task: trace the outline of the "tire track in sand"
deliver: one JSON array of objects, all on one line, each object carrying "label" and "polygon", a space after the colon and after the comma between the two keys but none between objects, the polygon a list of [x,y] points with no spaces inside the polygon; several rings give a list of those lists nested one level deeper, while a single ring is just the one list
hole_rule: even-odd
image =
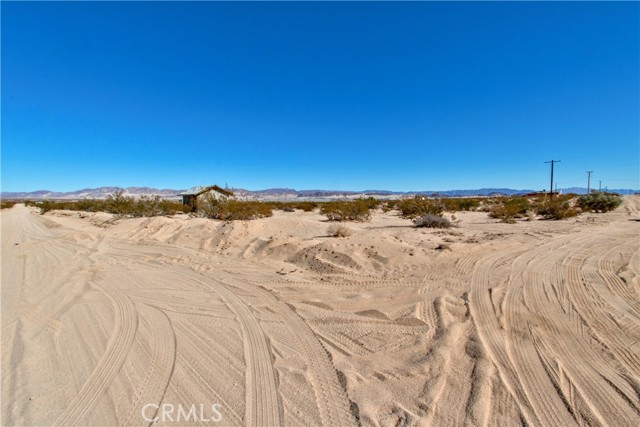
[{"label": "tire track in sand", "polygon": [[[574,407],[566,402],[576,397],[585,402],[580,413],[591,421],[605,425],[614,420],[613,415],[617,412],[627,419],[632,419],[635,415],[625,402],[602,378],[610,378],[620,390],[625,390],[625,385],[617,379],[617,372],[593,348],[581,329],[575,328],[570,316],[565,313],[550,287],[553,282],[558,286],[582,285],[580,281],[572,280],[572,276],[565,273],[561,267],[567,257],[584,247],[597,250],[604,242],[594,245],[593,233],[581,234],[575,236],[556,240],[536,248],[517,258],[512,265],[512,278],[505,302],[505,315],[509,337],[507,347],[518,368],[518,372],[530,396],[537,392],[536,400],[542,401],[541,396],[547,397],[554,394],[548,386],[556,388],[557,394],[576,420],[581,422]],[[553,381],[554,375],[548,374],[553,370],[558,370],[561,376],[574,392],[571,397],[565,393],[566,388]],[[550,408],[556,414],[565,411],[562,407]]]},{"label": "tire track in sand", "polygon": [[[237,303],[246,308],[248,314],[255,323],[261,334],[264,334],[258,324],[257,320],[245,303],[237,297],[235,293],[251,295],[257,297],[261,302],[268,303],[270,308],[276,311],[277,315],[292,329],[295,336],[300,343],[309,367],[310,378],[316,397],[318,408],[323,425],[346,427],[356,424],[349,408],[349,398],[339,382],[336,371],[329,354],[322,345],[312,330],[307,324],[296,312],[265,289],[245,280],[238,280],[231,277],[232,283],[216,279],[214,290],[218,291],[222,289],[221,295],[230,302],[236,299]],[[266,356],[269,365],[270,378],[274,378],[270,349],[267,347],[259,357]],[[250,397],[249,378],[247,378],[247,411],[257,403],[250,404],[250,399],[255,400],[265,398],[260,396]],[[257,425],[265,425],[272,426],[277,425],[260,419]],[[210,290],[212,286],[194,278]],[[249,422],[248,414],[245,421],[245,425],[256,425]],[[264,377],[269,375],[265,372]],[[227,299],[229,293],[231,298]]]},{"label": "tire track in sand", "polygon": [[512,361],[506,346],[507,337],[498,320],[491,297],[491,273],[495,267],[518,257],[538,245],[526,245],[514,251],[512,247],[497,252],[483,259],[477,264],[472,276],[472,287],[469,304],[471,313],[479,336],[488,354],[497,368],[501,379],[516,401],[527,423],[531,425],[559,425],[568,426],[577,424],[566,408],[550,383],[553,394],[541,395],[536,391],[532,394],[527,392],[526,386],[522,382],[516,367]]},{"label": "tire track in sand", "polygon": [[[235,313],[242,329],[245,358],[245,362],[247,366],[246,387],[245,418],[244,422],[246,426],[282,426],[280,397],[277,388],[270,347],[263,331],[248,305],[222,283],[215,280],[217,286],[212,287],[214,291],[220,294],[229,304],[230,309]],[[196,280],[203,285],[208,286],[200,280]]]},{"label": "tire track in sand", "polygon": [[[176,353],[176,340],[170,320],[162,311],[147,305],[139,305],[139,311],[142,321],[146,323],[153,335],[153,340],[151,344],[151,357],[148,370],[140,388],[133,399],[128,413],[124,418],[123,426],[142,425],[141,414],[142,404],[153,403],[160,404],[164,395],[174,368]],[[151,418],[155,417],[154,413]]]},{"label": "tire track in sand", "polygon": [[115,326],[105,352],[75,398],[53,424],[55,426],[82,425],[82,420],[95,406],[100,398],[108,389],[128,355],[136,334],[138,318],[134,304],[126,295],[113,288],[96,286],[111,300],[115,311],[114,316]]},{"label": "tire track in sand", "polygon": [[[585,422],[605,425],[610,423],[636,425],[633,419],[638,419],[637,405],[634,401],[635,392],[620,376],[625,372],[600,354],[601,349],[589,340],[589,335],[608,309],[629,314],[629,307],[615,295],[610,295],[615,288],[617,278],[606,262],[624,236],[632,236],[629,223],[617,221],[596,232],[590,230],[557,237],[541,245],[529,244],[519,248],[517,254],[511,247],[481,259],[473,274],[470,309],[481,341],[498,369],[501,379],[518,404],[527,424],[540,425],[573,425]],[[612,344],[622,331],[608,317],[605,321],[614,329],[605,339],[609,349],[627,369],[633,370],[635,363],[626,355],[616,354],[616,346]],[[504,327],[499,324],[492,297],[492,282],[499,285],[507,278],[503,303]],[[580,314],[579,325],[575,321],[574,309]],[[585,334],[583,320],[591,331]],[[592,265],[585,270],[585,261]]]}]

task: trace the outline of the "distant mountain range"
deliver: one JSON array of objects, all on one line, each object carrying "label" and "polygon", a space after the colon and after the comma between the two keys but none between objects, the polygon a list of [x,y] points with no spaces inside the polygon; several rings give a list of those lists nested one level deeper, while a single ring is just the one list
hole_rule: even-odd
[{"label": "distant mountain range", "polygon": [[[488,188],[465,190],[455,190],[439,191],[429,190],[421,191],[399,192],[380,190],[348,191],[334,190],[299,190],[284,188],[274,188],[255,191],[240,189],[231,189],[238,197],[245,198],[269,200],[292,199],[323,199],[352,198],[361,196],[396,197],[422,195],[447,197],[474,196],[513,195],[532,193],[536,191],[526,189],[522,190],[505,188]],[[163,189],[158,189],[146,187],[100,187],[92,189],[88,188],[70,192],[59,192],[47,190],[42,190],[31,192],[0,192],[0,198],[5,199],[32,199],[36,200],[51,199],[62,199],[71,200],[88,198],[89,199],[104,199],[110,194],[121,190],[126,195],[138,197],[143,196],[160,196],[164,198],[177,198],[183,190]],[[559,189],[562,193],[586,194],[587,189],[579,187]],[[626,189],[611,189],[608,191],[626,195],[638,193],[638,190]]]}]

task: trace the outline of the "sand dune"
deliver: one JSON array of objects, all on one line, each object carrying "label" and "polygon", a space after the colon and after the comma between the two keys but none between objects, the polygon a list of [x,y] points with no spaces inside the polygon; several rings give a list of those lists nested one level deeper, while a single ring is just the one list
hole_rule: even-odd
[{"label": "sand dune", "polygon": [[503,225],[478,212],[459,214],[460,226],[450,230],[416,229],[393,213],[377,212],[370,223],[350,223],[351,238],[327,237],[328,224],[318,213],[276,212],[273,218],[230,223],[179,216],[120,220],[104,213],[51,212],[43,216],[21,205],[2,211],[2,425],[239,425],[266,426],[529,425],[640,425],[640,197],[626,197],[622,208],[607,214],[588,214],[566,221],[534,221]]}]

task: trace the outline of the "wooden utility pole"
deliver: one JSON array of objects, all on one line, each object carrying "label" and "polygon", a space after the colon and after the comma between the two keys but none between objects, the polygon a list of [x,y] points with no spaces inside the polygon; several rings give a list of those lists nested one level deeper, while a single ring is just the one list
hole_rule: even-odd
[{"label": "wooden utility pole", "polygon": [[590,170],[591,171],[587,171],[588,177],[588,183],[587,194],[590,194],[590,180],[591,174],[594,172]]},{"label": "wooden utility pole", "polygon": [[602,182],[600,179],[599,181],[599,192],[601,192],[601,186],[602,188],[601,184]]},{"label": "wooden utility pole", "polygon": [[562,161],[560,160],[551,160],[544,163],[550,163],[551,165],[551,170],[550,185],[549,192],[551,198],[553,195],[553,184],[554,164]]}]

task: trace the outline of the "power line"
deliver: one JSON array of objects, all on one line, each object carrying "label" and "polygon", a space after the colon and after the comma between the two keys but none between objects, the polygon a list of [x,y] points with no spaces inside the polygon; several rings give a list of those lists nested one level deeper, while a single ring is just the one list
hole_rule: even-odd
[{"label": "power line", "polygon": [[551,198],[553,195],[553,184],[554,164],[560,162],[561,162],[561,160],[552,160],[544,162],[546,163],[550,163],[551,165],[551,172],[550,185],[549,192]]}]

